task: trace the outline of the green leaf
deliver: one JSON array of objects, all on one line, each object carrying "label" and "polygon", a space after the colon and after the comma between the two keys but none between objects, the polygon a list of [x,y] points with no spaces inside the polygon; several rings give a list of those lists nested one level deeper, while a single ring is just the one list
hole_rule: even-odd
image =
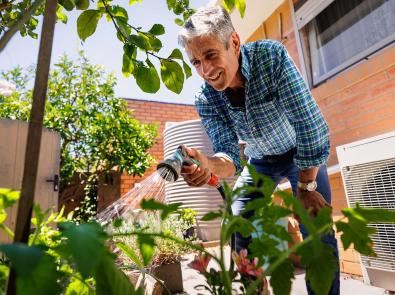
[{"label": "green leaf", "polygon": [[63,235],[68,238],[66,244],[73,257],[82,276],[86,278],[93,273],[93,271],[100,261],[101,257],[105,254],[104,239],[104,234],[98,224],[94,223],[89,223],[78,225],[67,223],[66,228]]},{"label": "green leaf", "polygon": [[236,0],[223,0],[222,2],[222,6],[229,12],[233,9],[235,5],[235,1],[238,1]]},{"label": "green leaf", "polygon": [[57,294],[61,291],[57,281],[60,277],[60,274],[57,270],[57,266],[53,257],[47,254],[37,247],[30,247],[24,244],[10,244],[4,245],[0,245],[0,251],[4,252],[11,262],[17,274],[16,282],[17,290],[17,294],[37,294],[50,295]]},{"label": "green leaf", "polygon": [[169,11],[170,10],[173,8],[176,2],[176,0],[166,0]]},{"label": "green leaf", "polygon": [[129,4],[130,6],[140,2],[141,4],[142,0],[129,0]]},{"label": "green leaf", "polygon": [[228,223],[226,223],[223,230],[225,231],[225,235],[226,239],[229,239],[234,232],[238,232],[244,237],[248,237],[255,229],[255,228],[250,221],[246,219],[241,216],[231,216],[229,219]]},{"label": "green leaf", "polygon": [[149,38],[143,34],[139,33],[138,35],[134,35],[134,34],[129,36],[130,41],[135,45],[141,49],[147,51],[151,49],[151,44],[150,46]]},{"label": "green leaf", "polygon": [[184,21],[182,19],[176,18],[175,21],[176,24],[180,26],[183,26],[184,25]]},{"label": "green leaf", "polygon": [[85,10],[89,8],[89,4],[90,4],[89,0],[75,0],[75,4],[77,8],[77,9],[81,10]]},{"label": "green leaf", "polygon": [[363,208],[357,203],[355,208],[346,208],[342,209],[343,214],[348,217],[351,216],[358,219],[363,220],[369,223],[374,223],[389,222],[394,223],[395,221],[395,212],[394,210],[390,210],[379,208]]},{"label": "green leaf", "polygon": [[288,259],[287,259],[276,268],[270,275],[270,284],[273,289],[274,294],[279,295],[286,295],[291,294],[292,279],[294,279],[294,268],[292,262]]},{"label": "green leaf", "polygon": [[203,221],[210,221],[215,219],[223,217],[222,216],[222,212],[218,211],[214,212],[215,211],[212,211],[207,213],[200,219]]},{"label": "green leaf", "polygon": [[103,14],[98,10],[94,10],[90,9],[92,10],[87,10],[81,13],[77,20],[77,31],[80,38],[84,41],[95,32],[98,22]]},{"label": "green leaf", "polygon": [[300,248],[298,252],[301,256],[301,262],[306,268],[306,281],[310,281],[310,287],[314,290],[315,294],[328,294],[333,280],[335,278],[335,274],[338,268],[338,264],[337,260],[333,254],[334,251],[332,247],[326,244],[324,244],[320,241],[316,239],[316,242],[310,243]]},{"label": "green leaf", "polygon": [[176,48],[176,50],[175,48],[169,56],[168,59],[178,59],[183,60],[183,56],[180,50]]},{"label": "green leaf", "polygon": [[149,40],[151,50],[156,51],[154,52],[158,52],[162,47],[163,46],[161,41],[157,38],[153,36],[151,36],[148,38],[148,42]]},{"label": "green leaf", "polygon": [[97,266],[95,271],[96,291],[96,295],[127,295],[136,294],[133,286],[125,274],[119,269],[115,265],[113,260],[107,255],[103,256],[100,262]]},{"label": "green leaf", "polygon": [[20,192],[5,188],[0,188],[0,209],[5,209],[10,207],[16,203],[19,200],[20,196]]},{"label": "green leaf", "polygon": [[77,279],[73,279],[69,285],[67,287],[64,294],[67,295],[90,295],[91,293],[87,285],[85,284],[81,281]]},{"label": "green leaf", "polygon": [[182,204],[182,203],[165,204],[158,202],[153,199],[145,200],[144,198],[140,204],[141,208],[145,210],[158,210],[162,211],[161,214],[161,219],[164,220],[172,213],[177,212],[177,211]]},{"label": "green leaf", "polygon": [[159,90],[160,86],[160,80],[158,74],[154,66],[146,67],[145,65],[139,64],[138,64],[137,68],[133,73],[134,76],[136,80],[137,84],[144,92],[151,93],[155,93]]},{"label": "green leaf", "polygon": [[236,7],[239,11],[241,17],[243,18],[245,14],[246,5],[245,0],[235,0],[235,5]]},{"label": "green leaf", "polygon": [[111,12],[114,18],[127,22],[129,18],[128,19],[128,14],[125,8],[122,7],[118,5],[115,5],[111,6]]},{"label": "green leaf", "polygon": [[185,61],[183,61],[183,68],[187,79],[192,76],[192,72],[190,67],[189,67]]},{"label": "green leaf", "polygon": [[148,32],[154,35],[161,35],[165,33],[165,29],[163,25],[159,24],[154,24],[150,30]]},{"label": "green leaf", "polygon": [[64,7],[67,11],[69,11],[73,10],[75,6],[75,2],[72,0],[59,0],[59,4]]},{"label": "green leaf", "polygon": [[133,263],[134,263],[140,268],[144,268],[143,262],[141,261],[139,257],[131,247],[122,242],[117,242],[116,245],[121,251],[131,259]]},{"label": "green leaf", "polygon": [[168,89],[178,94],[181,93],[183,87],[184,81],[184,76],[183,71],[181,67],[177,62],[164,59],[160,59],[161,67],[161,76],[162,80]]},{"label": "green leaf", "polygon": [[65,24],[67,23],[68,17],[62,12],[63,8],[59,3],[58,5],[58,9],[57,7],[56,15],[57,19],[61,21],[61,22]]},{"label": "green leaf", "polygon": [[366,255],[374,256],[375,254],[373,247],[373,243],[369,235],[375,234],[375,229],[370,227],[364,222],[363,222],[354,218],[349,220],[349,222],[347,223],[341,221],[335,222],[336,227],[338,232],[342,232],[341,236],[341,240],[343,244],[344,249],[347,250],[351,244],[354,244],[354,248],[360,253]]},{"label": "green leaf", "polygon": [[155,251],[155,244],[156,246],[154,239],[150,236],[146,234],[139,234],[137,240],[139,246],[140,252],[143,258],[144,265],[148,265],[150,263],[152,258]]}]

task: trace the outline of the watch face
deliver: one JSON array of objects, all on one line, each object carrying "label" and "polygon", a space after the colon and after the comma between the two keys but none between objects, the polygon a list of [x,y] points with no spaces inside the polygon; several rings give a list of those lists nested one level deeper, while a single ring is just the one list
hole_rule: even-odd
[{"label": "watch face", "polygon": [[314,181],[312,182],[311,182],[306,185],[306,189],[309,191],[314,191],[316,189],[317,185],[318,184]]}]

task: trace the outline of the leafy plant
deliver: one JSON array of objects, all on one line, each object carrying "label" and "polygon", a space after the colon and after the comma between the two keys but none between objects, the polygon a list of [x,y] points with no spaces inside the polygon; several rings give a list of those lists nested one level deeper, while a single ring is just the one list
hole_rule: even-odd
[{"label": "leafy plant", "polygon": [[[160,79],[167,88],[176,93],[181,93],[185,78],[191,77],[191,69],[184,60],[181,51],[175,48],[168,57],[158,55],[163,46],[159,37],[165,33],[165,29],[162,24],[156,23],[148,30],[144,30],[139,26],[131,25],[126,6],[119,5],[107,0],[99,0],[95,3],[88,0],[60,0],[56,12],[57,20],[67,24],[67,16],[62,10],[70,11],[77,9],[82,11],[77,20],[77,31],[82,42],[95,33],[99,20],[105,17],[115,27],[118,40],[123,44],[122,72],[126,77],[133,76],[138,86],[145,92],[154,93],[160,89]],[[0,52],[4,49],[11,37],[18,31],[24,36],[28,35],[34,38],[38,37],[36,30],[39,20],[39,16],[44,13],[44,0],[13,1],[5,0],[0,5]],[[169,11],[173,11],[176,16],[175,23],[181,26],[193,14],[194,9],[190,8],[189,0],[166,0]],[[230,11],[235,6],[243,17],[245,12],[245,0],[223,0],[223,6]],[[160,78],[157,70],[153,64],[151,58],[159,60],[160,66]],[[130,0],[130,6],[142,0]]]},{"label": "leafy plant", "polygon": [[[5,284],[9,269],[9,262],[15,270],[17,294],[84,294],[88,295],[99,294],[142,294],[140,290],[136,290],[122,271],[115,266],[114,257],[105,244],[107,236],[97,223],[87,223],[78,225],[70,221],[71,217],[62,217],[63,212],[56,213],[42,212],[39,207],[35,206],[32,222],[35,228],[29,239],[29,244],[0,244],[0,250],[7,258],[0,266],[1,293],[5,291]],[[6,189],[0,189],[0,199],[4,201],[0,206],[9,207],[19,197],[19,193]],[[54,224],[58,224],[58,228],[54,228]]]},{"label": "leafy plant", "polygon": [[[153,145],[156,134],[156,126],[142,124],[134,118],[123,99],[114,97],[115,77],[111,74],[106,74],[103,67],[91,64],[81,51],[78,60],[72,61],[66,55],[61,57],[50,74],[44,126],[59,133],[61,137],[60,178],[60,196],[69,184],[70,179],[77,173],[84,175],[86,198],[84,206],[85,210],[80,210],[76,215],[88,217],[96,213],[96,206],[97,185],[99,176],[114,170],[135,175],[142,175],[150,165],[152,159],[147,150]],[[29,87],[31,79],[34,75],[34,69],[30,68],[23,70],[18,67],[12,70],[2,72],[1,77],[17,85],[17,91],[9,97],[5,97],[0,107],[0,118],[7,118],[27,121],[30,113],[32,96],[32,91]]]},{"label": "leafy plant", "polygon": [[179,210],[179,220],[185,224],[188,228],[192,227],[196,225],[196,221],[197,211],[192,209],[193,208],[183,208]]}]

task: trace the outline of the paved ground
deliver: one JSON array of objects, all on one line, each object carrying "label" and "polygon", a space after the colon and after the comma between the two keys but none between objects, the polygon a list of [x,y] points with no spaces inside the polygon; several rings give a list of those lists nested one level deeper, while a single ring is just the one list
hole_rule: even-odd
[{"label": "paved ground", "polygon": [[[360,280],[349,277],[351,276],[341,275],[341,295],[381,295],[385,294],[384,289],[379,288],[366,285]],[[187,264],[193,259],[194,255],[188,255],[182,262],[182,271],[184,284],[184,288],[185,292],[182,294],[202,294],[207,295],[211,294],[208,291],[196,290],[193,287],[200,284],[204,284],[205,281],[203,276],[196,271],[188,267]],[[307,293],[305,288],[304,275],[304,271],[298,270],[295,274],[296,279],[294,280],[291,295],[306,295]],[[214,263],[210,262],[209,267],[215,267]],[[214,251],[218,251],[218,248],[213,248]],[[229,251],[229,248],[227,247],[226,251]]]}]

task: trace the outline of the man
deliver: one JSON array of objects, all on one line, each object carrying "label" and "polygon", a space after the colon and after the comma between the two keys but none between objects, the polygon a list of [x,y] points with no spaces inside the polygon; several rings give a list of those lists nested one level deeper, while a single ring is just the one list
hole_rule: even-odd
[{"label": "man", "polygon": [[[237,181],[236,188],[246,183],[253,184],[247,168],[241,169],[238,140],[246,141],[245,154],[257,172],[270,176],[277,183],[287,177],[291,183],[293,191],[306,208],[311,208],[314,215],[319,209],[330,204],[331,196],[325,164],[329,156],[329,132],[328,127],[315,101],[285,48],[278,42],[266,40],[241,45],[239,36],[235,31],[227,12],[222,7],[204,7],[196,12],[185,24],[179,35],[179,44],[184,47],[192,65],[205,82],[197,96],[195,103],[203,125],[212,142],[215,154],[209,158],[195,149],[187,148],[189,155],[201,162],[200,166],[184,166],[182,171],[185,181],[192,186],[201,186],[207,183],[212,172],[220,177],[229,177],[242,170],[241,175]],[[245,204],[255,196],[240,196],[232,206],[233,214],[242,214]],[[250,239],[236,235],[236,251],[248,247]],[[332,235],[328,235],[323,240],[334,247],[335,254],[338,258],[336,238]],[[339,294],[339,271],[331,287],[330,294]],[[308,235],[302,224],[301,231],[303,236]],[[309,295],[313,293],[308,286]]]}]

